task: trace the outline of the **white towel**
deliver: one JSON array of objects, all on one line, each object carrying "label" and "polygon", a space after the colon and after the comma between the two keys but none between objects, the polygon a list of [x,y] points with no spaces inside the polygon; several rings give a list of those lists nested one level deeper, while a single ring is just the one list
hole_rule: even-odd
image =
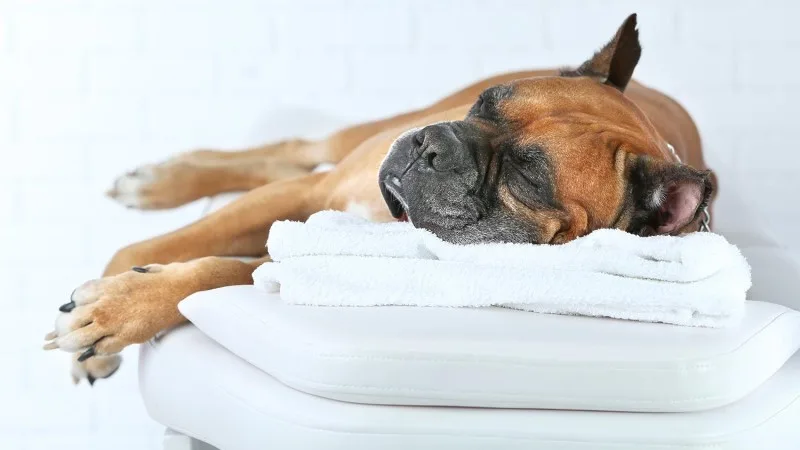
[{"label": "white towel", "polygon": [[263,264],[253,274],[255,284],[268,292],[279,292],[286,303],[325,306],[413,305],[418,306],[468,307],[500,306],[535,312],[585,315],[693,326],[722,327],[737,323],[743,310],[745,295],[750,286],[750,268],[738,249],[719,235],[711,233],[694,233],[680,237],[661,236],[642,238],[617,230],[599,230],[563,245],[543,245],[500,243],[457,245],[445,242],[425,230],[416,229],[408,223],[374,223],[347,213],[325,211],[312,215],[305,223],[288,221],[276,222],[269,233],[268,250],[274,262]]}]

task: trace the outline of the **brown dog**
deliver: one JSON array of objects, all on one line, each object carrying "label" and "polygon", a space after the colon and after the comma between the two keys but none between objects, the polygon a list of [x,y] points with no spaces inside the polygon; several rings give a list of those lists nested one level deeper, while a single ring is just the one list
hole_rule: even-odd
[{"label": "brown dog", "polygon": [[[689,115],[672,99],[630,80],[641,53],[634,14],[625,21],[609,44],[574,71],[545,70],[507,74],[481,81],[425,109],[343,130],[323,141],[288,141],[240,152],[197,151],[132,172],[118,179],[110,195],[122,203],[144,209],[167,208],[226,191],[251,190],[232,204],[180,230],[123,248],[114,255],[102,276],[78,287],[64,306],[45,347],[75,352],[74,381],[86,376],[90,382],[110,375],[120,364],[118,353],[126,346],[148,340],[159,332],[185,321],[176,305],[193,292],[237,284],[250,284],[252,270],[267,259],[264,245],[270,225],[278,219],[303,220],[320,209],[356,210],[376,221],[405,219],[454,243],[506,241],[561,244],[599,228],[619,228],[639,235],[674,234],[698,230],[715,182],[702,159],[699,135]],[[311,173],[312,168],[327,161],[338,164],[330,173]],[[262,258],[250,264],[224,256],[254,256]]]}]

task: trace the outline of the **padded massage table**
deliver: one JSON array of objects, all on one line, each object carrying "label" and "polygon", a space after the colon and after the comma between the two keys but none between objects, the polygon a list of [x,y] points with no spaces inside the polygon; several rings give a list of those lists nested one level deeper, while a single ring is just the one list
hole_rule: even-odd
[{"label": "padded massage table", "polygon": [[435,309],[400,307],[334,308],[290,306],[249,286],[237,286],[195,294],[182,305],[183,312],[196,324],[180,327],[141,347],[140,386],[148,411],[154,419],[172,429],[221,449],[602,449],[747,449],[796,448],[800,443],[800,355],[791,357],[800,345],[800,313],[773,303],[750,302],[744,322],[735,329],[713,330],[580,317],[544,315],[501,309]]}]

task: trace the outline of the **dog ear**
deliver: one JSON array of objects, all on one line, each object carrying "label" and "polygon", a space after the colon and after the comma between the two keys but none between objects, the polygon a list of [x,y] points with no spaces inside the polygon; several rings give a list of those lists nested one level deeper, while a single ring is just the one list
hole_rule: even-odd
[{"label": "dog ear", "polygon": [[657,161],[647,156],[638,156],[630,169],[628,178],[632,214],[630,223],[627,231],[643,236],[654,235],[673,235],[689,231],[696,231],[698,221],[713,191],[710,171],[699,171],[683,164]]},{"label": "dog ear", "polygon": [[641,48],[638,35],[636,14],[631,14],[619,28],[612,40],[574,71],[562,71],[562,76],[588,76],[594,78],[603,83],[614,87],[620,91],[624,91],[641,56]]}]

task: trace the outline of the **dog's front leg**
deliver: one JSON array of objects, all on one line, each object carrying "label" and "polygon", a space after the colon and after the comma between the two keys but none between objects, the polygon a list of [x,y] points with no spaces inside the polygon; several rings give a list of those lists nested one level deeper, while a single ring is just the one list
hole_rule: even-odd
[{"label": "dog's front leg", "polygon": [[72,371],[73,381],[77,382],[85,376],[91,384],[96,379],[111,376],[121,362],[118,352],[129,345],[144,342],[162,331],[186,321],[177,308],[178,303],[192,293],[230,285],[250,284],[252,271],[264,260],[247,263],[222,257],[207,257],[187,262],[162,265],[154,264],[141,267],[112,276],[86,282],[74,290],[68,302],[60,307],[61,314],[56,319],[55,330],[46,335],[45,349],[59,349],[75,352]]},{"label": "dog's front leg", "polygon": [[252,283],[251,273],[262,260],[247,264],[218,256],[262,256],[266,253],[265,244],[269,228],[274,221],[283,219],[304,220],[324,202],[322,194],[314,189],[326,174],[315,174],[300,178],[271,184],[249,192],[229,205],[195,223],[174,232],[132,245],[118,252],[109,263],[102,278],[85,283],[75,290],[67,303],[61,307],[54,331],[47,335],[49,342],[45,347],[77,352],[73,362],[73,379],[77,381],[85,377],[90,381],[110,376],[120,364],[119,350],[131,344],[146,341],[157,333],[185,321],[176,307],[178,303],[193,292],[231,285]]},{"label": "dog's front leg", "polygon": [[244,256],[259,257],[266,254],[265,244],[271,224],[278,220],[304,220],[324,204],[324,194],[315,189],[327,174],[319,173],[290,180],[286,180],[263,186],[248,192],[233,202],[194,223],[172,232],[133,244],[118,251],[106,266],[103,276],[112,276],[128,270],[132,267],[155,263],[162,264],[187,261],[207,256]]}]

